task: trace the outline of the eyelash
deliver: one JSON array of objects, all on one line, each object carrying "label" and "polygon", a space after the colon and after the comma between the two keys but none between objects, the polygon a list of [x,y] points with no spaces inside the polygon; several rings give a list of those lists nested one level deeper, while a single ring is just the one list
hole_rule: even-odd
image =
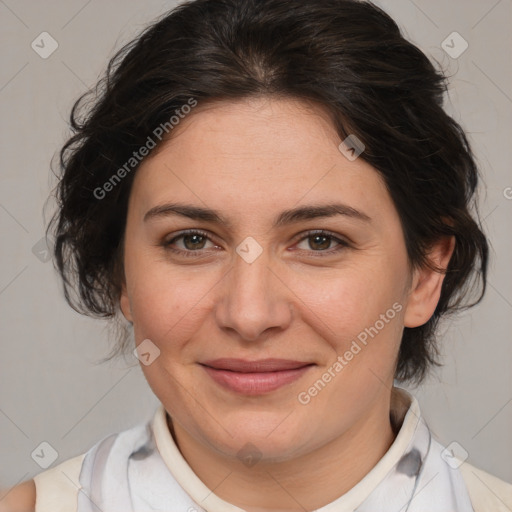
[{"label": "eyelash", "polygon": [[[185,251],[180,249],[175,249],[170,245],[187,235],[198,235],[208,239],[208,240],[213,242],[208,233],[200,230],[187,230],[182,232],[168,241],[165,241],[161,244],[165,250],[170,251],[181,256],[196,258],[200,256],[203,249],[195,250],[196,251],[190,250]],[[306,234],[295,243],[299,243],[315,235],[321,235],[331,239],[339,244],[334,250],[314,251],[306,251],[315,254],[315,257],[326,257],[339,252],[349,247],[349,243],[339,238],[332,233],[324,230],[312,230],[305,233]]]}]

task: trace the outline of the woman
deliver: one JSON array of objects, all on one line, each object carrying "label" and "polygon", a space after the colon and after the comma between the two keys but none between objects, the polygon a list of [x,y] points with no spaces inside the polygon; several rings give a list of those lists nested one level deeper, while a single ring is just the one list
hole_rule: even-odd
[{"label": "woman", "polygon": [[[417,400],[394,382],[421,382],[438,360],[435,332],[441,317],[462,307],[480,279],[480,299],[485,289],[488,249],[486,238],[470,211],[479,176],[463,129],[441,109],[446,80],[421,51],[402,37],[394,21],[371,3],[348,0],[197,0],[183,4],[157,22],[113,58],[98,99],[84,116],[77,101],[71,118],[75,133],[61,151],[60,207],[52,224],[56,237],[55,256],[69,303],[80,312],[122,319],[133,333],[138,358],[147,381],[161,403],[152,421],[99,440],[90,450],[41,473],[12,492],[31,511],[300,511],[502,511],[512,509],[512,486],[462,461],[433,438],[421,414]],[[129,335],[119,339],[118,353],[134,350]]]}]

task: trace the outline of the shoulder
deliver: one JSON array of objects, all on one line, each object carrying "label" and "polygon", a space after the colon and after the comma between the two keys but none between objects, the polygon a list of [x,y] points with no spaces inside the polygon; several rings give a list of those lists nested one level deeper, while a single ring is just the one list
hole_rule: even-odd
[{"label": "shoulder", "polygon": [[506,482],[490,474],[467,463],[463,463],[459,469],[461,472],[469,493],[475,512],[510,512],[512,509],[512,484]]},{"label": "shoulder", "polygon": [[43,471],[30,480],[24,482],[0,494],[0,512],[75,512],[77,508],[78,493],[80,488],[79,476],[85,453],[76,457],[67,460],[50,469]]},{"label": "shoulder", "polygon": [[1,491],[0,502],[0,512],[35,512],[36,492],[35,481],[32,479],[24,482],[6,491]]},{"label": "shoulder", "polygon": [[52,468],[44,471],[34,477],[35,493],[35,508],[34,512],[73,512],[77,510],[78,493],[80,489],[79,477],[85,453],[78,456],[68,459]]}]

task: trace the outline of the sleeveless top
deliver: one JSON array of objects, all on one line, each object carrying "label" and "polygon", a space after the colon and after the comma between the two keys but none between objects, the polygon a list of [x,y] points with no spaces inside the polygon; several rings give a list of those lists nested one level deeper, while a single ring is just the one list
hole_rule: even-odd
[{"label": "sleeveless top", "polygon": [[[212,492],[193,471],[181,454],[169,430],[166,411],[161,403],[151,421],[108,436],[97,442],[88,452],[64,462],[35,476],[36,492],[36,512],[231,512],[244,512],[244,510],[223,500]],[[512,510],[512,486],[464,462],[434,439],[420,412],[418,401],[403,389],[395,387],[392,393],[390,417],[394,427],[399,432],[391,447],[371,471],[355,486],[339,498],[314,512],[503,512]]]}]

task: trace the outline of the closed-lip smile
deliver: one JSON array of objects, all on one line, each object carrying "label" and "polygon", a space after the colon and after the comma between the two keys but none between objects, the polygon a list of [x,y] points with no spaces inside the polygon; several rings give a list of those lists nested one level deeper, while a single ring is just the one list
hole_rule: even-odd
[{"label": "closed-lip smile", "polygon": [[273,358],[257,360],[250,360],[235,358],[221,358],[213,360],[208,360],[200,363],[212,379],[223,387],[235,392],[250,395],[264,394],[275,390],[300,378],[314,363],[301,361]]}]

